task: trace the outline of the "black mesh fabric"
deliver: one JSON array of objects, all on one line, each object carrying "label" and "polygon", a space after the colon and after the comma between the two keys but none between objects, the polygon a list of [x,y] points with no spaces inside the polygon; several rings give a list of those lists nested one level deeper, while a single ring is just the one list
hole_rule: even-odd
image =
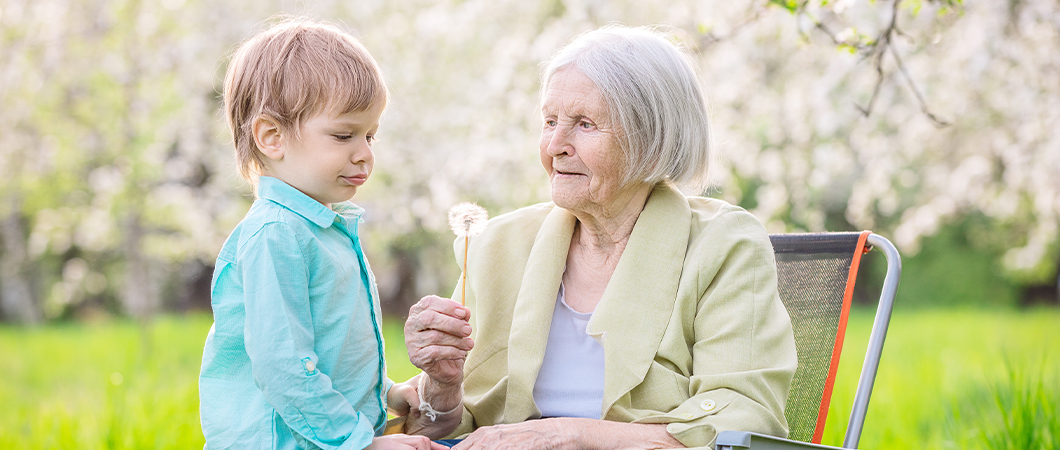
[{"label": "black mesh fabric", "polygon": [[861,233],[823,233],[819,234],[783,234],[770,236],[776,256],[779,294],[791,318],[798,355],[798,366],[792,384],[785,411],[790,430],[789,439],[810,442],[814,434],[824,390],[828,376],[850,268]]}]

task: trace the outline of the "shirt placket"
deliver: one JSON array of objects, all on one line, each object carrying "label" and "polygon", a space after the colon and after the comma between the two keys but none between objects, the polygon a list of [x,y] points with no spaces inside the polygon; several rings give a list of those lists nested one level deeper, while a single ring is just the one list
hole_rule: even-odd
[{"label": "shirt placket", "polygon": [[376,430],[380,429],[385,425],[387,412],[382,386],[385,382],[385,363],[383,341],[381,333],[381,323],[376,313],[375,303],[377,299],[373,298],[371,282],[368,273],[368,266],[359,241],[358,232],[358,222],[354,222],[351,230],[350,221],[341,215],[337,215],[335,219],[336,226],[351,239],[352,246],[357,256],[360,268],[361,280],[365,287],[368,305],[373,325],[373,329],[376,340],[378,359],[378,375],[379,383],[375,386],[376,396],[380,403],[380,415],[375,424]]}]

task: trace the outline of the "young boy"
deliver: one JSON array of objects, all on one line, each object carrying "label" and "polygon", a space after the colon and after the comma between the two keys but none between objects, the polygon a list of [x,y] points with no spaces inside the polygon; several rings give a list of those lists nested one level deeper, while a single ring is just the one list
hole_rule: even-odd
[{"label": "young boy", "polygon": [[374,158],[371,145],[389,96],[375,60],[356,39],[332,26],[303,20],[291,20],[275,26],[245,42],[229,64],[224,86],[225,114],[234,139],[235,153],[241,175],[256,186],[258,199],[222,247],[213,276],[212,301],[215,323],[207,338],[200,377],[200,415],[207,448],[276,449],[311,448],[339,449],[444,448],[421,436],[380,436],[386,421],[387,406],[398,415],[418,404],[415,386],[386,379],[376,283],[365,258],[357,235],[362,209],[348,202],[372,172]]}]

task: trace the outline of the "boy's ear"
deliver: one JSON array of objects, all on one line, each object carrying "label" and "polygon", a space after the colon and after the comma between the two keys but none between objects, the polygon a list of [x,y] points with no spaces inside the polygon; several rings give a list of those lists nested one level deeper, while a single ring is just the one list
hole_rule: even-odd
[{"label": "boy's ear", "polygon": [[256,146],[266,157],[272,160],[278,160],[282,159],[284,154],[283,143],[283,134],[278,124],[272,120],[262,115],[257,117],[252,124],[252,131]]}]

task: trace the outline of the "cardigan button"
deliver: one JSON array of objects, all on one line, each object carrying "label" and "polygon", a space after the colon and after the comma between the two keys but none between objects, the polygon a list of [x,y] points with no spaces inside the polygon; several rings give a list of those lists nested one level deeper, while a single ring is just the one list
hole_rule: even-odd
[{"label": "cardigan button", "polygon": [[706,399],[700,404],[701,409],[708,412],[714,410],[716,406],[716,404],[714,401],[710,399]]}]

